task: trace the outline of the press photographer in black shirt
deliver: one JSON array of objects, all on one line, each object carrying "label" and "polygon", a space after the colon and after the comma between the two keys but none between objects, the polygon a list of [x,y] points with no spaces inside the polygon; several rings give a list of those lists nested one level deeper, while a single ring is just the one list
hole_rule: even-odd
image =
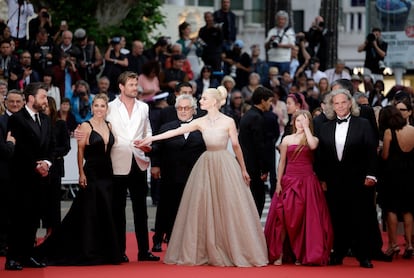
[{"label": "press photographer in black shirt", "polygon": [[383,80],[383,71],[385,68],[384,59],[386,55],[387,51],[388,44],[382,40],[381,33],[381,28],[373,27],[371,33],[367,35],[365,42],[358,47],[358,52],[366,51],[364,66],[365,67],[372,71],[371,72],[375,80],[373,81],[379,80]]}]

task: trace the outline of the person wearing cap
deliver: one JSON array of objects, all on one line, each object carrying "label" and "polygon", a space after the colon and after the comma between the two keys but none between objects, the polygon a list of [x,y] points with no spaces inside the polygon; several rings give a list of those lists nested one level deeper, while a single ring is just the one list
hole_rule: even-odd
[{"label": "person wearing cap", "polygon": [[351,93],[352,94],[359,92],[361,92],[359,88],[360,84],[362,83],[362,79],[359,75],[355,74],[352,75],[350,81],[351,79],[353,89]]},{"label": "person wearing cap", "polygon": [[86,32],[83,28],[79,28],[74,31],[75,44],[78,49],[76,57],[77,61],[77,67],[79,71],[79,74],[83,80],[87,81],[90,85],[91,91],[95,91],[97,87],[97,76],[99,73],[103,64],[103,58],[98,46],[93,42],[88,40]]},{"label": "person wearing cap", "polygon": [[127,70],[128,65],[128,61],[127,56],[121,53],[121,37],[114,37],[110,39],[109,45],[104,55],[105,63],[103,71],[101,76],[107,76],[110,81],[110,89],[115,92],[118,92],[117,84],[119,75],[123,72]]},{"label": "person wearing cap", "polygon": [[294,30],[289,25],[289,14],[285,11],[281,10],[277,12],[275,17],[276,21],[276,26],[269,30],[267,36],[265,45],[265,49],[267,50],[268,61],[269,67],[278,67],[279,72],[289,71],[290,67],[291,53],[291,49],[294,47],[296,38]]}]

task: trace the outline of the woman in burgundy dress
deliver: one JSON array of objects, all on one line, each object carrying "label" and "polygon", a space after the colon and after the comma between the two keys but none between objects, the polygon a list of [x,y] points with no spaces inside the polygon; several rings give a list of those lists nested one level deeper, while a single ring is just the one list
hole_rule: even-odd
[{"label": "woman in burgundy dress", "polygon": [[273,197],[265,228],[265,233],[269,254],[269,261],[276,265],[281,265],[283,261],[287,261],[289,257],[298,265],[302,264],[311,265],[327,265],[333,241],[331,222],[323,190],[313,170],[313,151],[318,147],[318,140],[312,133],[312,117],[308,110],[300,110],[294,113],[292,120],[293,126],[293,133],[285,137],[279,147],[280,151],[280,160],[278,168],[278,178],[276,186],[276,193]]}]

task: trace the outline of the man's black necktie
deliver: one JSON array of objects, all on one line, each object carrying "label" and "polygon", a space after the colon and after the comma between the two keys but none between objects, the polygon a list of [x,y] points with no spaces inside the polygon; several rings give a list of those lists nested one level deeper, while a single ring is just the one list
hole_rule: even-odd
[{"label": "man's black necktie", "polygon": [[341,119],[337,118],[336,121],[339,125],[340,124],[348,121],[348,118]]},{"label": "man's black necktie", "polygon": [[35,116],[35,122],[40,130],[41,126],[38,113],[36,113]]}]

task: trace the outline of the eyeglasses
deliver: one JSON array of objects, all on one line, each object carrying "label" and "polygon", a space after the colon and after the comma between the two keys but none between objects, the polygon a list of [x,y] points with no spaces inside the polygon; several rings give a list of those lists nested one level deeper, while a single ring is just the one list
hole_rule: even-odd
[{"label": "eyeglasses", "polygon": [[242,99],[242,96],[237,96],[232,99]]},{"label": "eyeglasses", "polygon": [[177,109],[175,110],[180,111],[187,111],[185,112],[192,110],[193,108],[194,107],[187,106],[183,107],[179,106],[175,108]]},{"label": "eyeglasses", "polygon": [[405,108],[399,108],[400,111],[403,112],[409,111],[409,109]]}]

